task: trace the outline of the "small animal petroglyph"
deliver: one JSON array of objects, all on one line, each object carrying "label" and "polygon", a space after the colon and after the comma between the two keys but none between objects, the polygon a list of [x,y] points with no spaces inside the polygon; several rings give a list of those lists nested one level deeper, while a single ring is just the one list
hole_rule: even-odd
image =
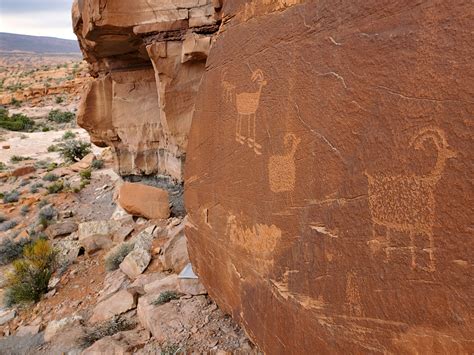
[{"label": "small animal petroglyph", "polygon": [[277,155],[270,157],[268,166],[270,187],[271,191],[276,193],[294,190],[296,177],[296,168],[294,158],[297,148],[301,141],[301,139],[297,138],[294,134],[288,133],[284,139],[286,150],[286,154],[282,155]]},{"label": "small animal petroglyph", "polygon": [[[259,107],[262,89],[267,83],[264,79],[264,73],[259,69],[253,72],[251,79],[254,82],[258,84],[258,90],[255,92],[248,92],[236,93],[236,86],[223,80],[224,96],[227,101],[235,103],[238,114],[236,122],[236,141],[243,145],[247,144],[249,148],[253,149],[257,155],[261,155],[262,146],[256,140],[256,112]],[[242,132],[242,121],[246,118],[247,132]]]},{"label": "small animal petroglyph", "polygon": [[258,224],[254,225],[249,228],[238,222],[237,217],[233,215],[229,215],[227,221],[227,235],[234,246],[240,248],[253,255],[255,259],[255,266],[263,272],[268,272],[273,264],[273,255],[274,251],[281,239],[282,233],[280,229],[274,225],[269,226],[265,224]]},{"label": "small animal petroglyph", "polygon": [[[426,271],[435,272],[434,240],[432,231],[435,215],[435,201],[434,190],[443,173],[447,160],[456,156],[455,152],[450,149],[443,131],[437,128],[425,128],[418,132],[410,142],[410,146],[416,149],[426,149],[426,143],[431,140],[437,151],[437,160],[435,166],[428,175],[422,176],[413,174],[407,175],[387,175],[383,174],[375,175],[366,174],[368,181],[369,205],[374,227],[373,233],[374,239],[369,242],[370,247],[375,247],[370,244],[382,244],[385,250],[387,261],[390,257],[390,253],[395,249],[407,249],[411,256],[411,266],[414,270],[417,266]],[[395,248],[390,245],[390,231],[394,231],[407,233],[410,239],[409,246]],[[422,266],[417,258],[416,242],[415,238],[421,236],[428,239],[428,246],[419,251],[427,254],[426,266]],[[376,235],[375,225],[385,227],[386,231],[385,241],[380,242]]]}]

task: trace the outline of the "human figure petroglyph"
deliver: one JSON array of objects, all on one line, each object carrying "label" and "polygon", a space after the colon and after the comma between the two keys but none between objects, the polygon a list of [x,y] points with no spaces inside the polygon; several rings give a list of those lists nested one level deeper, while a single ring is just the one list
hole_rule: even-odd
[{"label": "human figure petroglyph", "polygon": [[[257,143],[256,136],[256,112],[259,106],[263,87],[268,83],[265,79],[262,70],[258,69],[252,73],[251,80],[259,85],[257,91],[253,92],[248,92],[236,93],[236,86],[226,81],[223,80],[224,96],[227,101],[235,104],[238,114],[236,122],[236,141],[243,145],[243,144],[247,143],[248,147],[254,150],[257,155],[261,155],[261,144]],[[245,136],[242,132],[242,122],[246,117],[247,127],[247,135]]]},{"label": "human figure petroglyph", "polygon": [[[374,238],[368,244],[383,244],[388,261],[391,251],[397,248],[390,247],[390,231],[408,233],[410,240],[408,247],[403,247],[411,254],[411,266],[414,270],[418,266],[423,270],[431,272],[435,271],[434,241],[432,229],[434,224],[435,212],[435,201],[434,190],[441,177],[448,159],[455,157],[456,153],[450,149],[444,133],[440,128],[426,128],[419,131],[410,141],[410,146],[417,150],[427,148],[426,143],[431,140],[437,151],[437,159],[434,167],[429,174],[423,176],[414,174],[408,175],[371,175],[366,173],[368,180],[369,205],[374,227],[373,234]],[[428,255],[427,267],[423,267],[417,262],[415,238],[421,235],[428,239],[428,247],[421,250]],[[375,226],[385,227],[386,231],[385,241],[381,243],[376,236]]]},{"label": "human figure petroglyph", "polygon": [[294,134],[290,133],[285,135],[284,141],[286,149],[286,154],[282,155],[275,155],[270,157],[268,166],[270,187],[271,191],[276,193],[294,190],[296,178],[296,168],[294,159],[298,146],[301,142],[301,139],[297,138]]}]

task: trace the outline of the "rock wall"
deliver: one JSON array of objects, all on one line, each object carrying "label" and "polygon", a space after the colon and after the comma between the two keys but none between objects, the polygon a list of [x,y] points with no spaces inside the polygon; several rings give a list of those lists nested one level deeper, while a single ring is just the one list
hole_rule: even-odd
[{"label": "rock wall", "polygon": [[186,164],[185,197],[190,222],[186,232],[192,263],[213,299],[244,326],[253,340],[268,354],[355,353],[437,353],[466,354],[474,352],[474,329],[472,319],[473,287],[473,138],[474,90],[473,47],[474,8],[471,1],[347,0],[337,1],[225,0],[222,11],[228,21],[223,25],[208,58],[192,124]]},{"label": "rock wall", "polygon": [[73,25],[86,60],[91,64],[91,73],[96,79],[89,85],[78,115],[78,123],[90,132],[94,144],[101,146],[112,146],[116,154],[118,171],[123,175],[166,174],[181,182],[183,171],[183,165],[195,101],[211,42],[211,36],[218,30],[220,5],[218,1],[200,0],[133,1],[117,0],[108,2],[104,0],[83,0],[73,2]]}]

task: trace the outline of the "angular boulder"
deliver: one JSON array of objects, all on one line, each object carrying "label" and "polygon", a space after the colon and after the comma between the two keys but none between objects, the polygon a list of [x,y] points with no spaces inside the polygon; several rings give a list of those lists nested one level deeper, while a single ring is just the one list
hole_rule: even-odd
[{"label": "angular boulder", "polygon": [[150,219],[165,219],[169,217],[170,213],[168,192],[164,190],[150,186],[136,183],[124,183],[120,188],[117,202],[124,210],[133,215],[143,217]]},{"label": "angular boulder", "polygon": [[177,273],[182,271],[185,266],[189,263],[189,258],[187,246],[187,242],[185,234],[185,223],[182,223],[170,229],[168,234],[169,238],[165,244],[161,249],[160,254],[160,260],[165,270],[171,270]]},{"label": "angular boulder", "polygon": [[211,48],[197,102],[186,158],[185,200],[190,219],[186,232],[190,256],[195,270],[213,299],[243,325],[253,341],[267,354],[348,353],[472,353],[474,328],[472,320],[472,204],[472,183],[474,154],[472,117],[474,110],[473,89],[472,42],[473,4],[468,1],[415,2],[411,1],[237,1],[223,1],[223,11],[228,17]]},{"label": "angular boulder", "polygon": [[97,304],[89,321],[93,323],[101,322],[126,312],[136,307],[136,298],[125,289],[117,292],[117,293],[103,301]]},{"label": "angular boulder", "polygon": [[74,222],[61,222],[63,223],[58,223],[51,225],[46,229],[46,233],[48,237],[52,239],[69,235],[74,232],[78,230],[78,224]]},{"label": "angular boulder", "polygon": [[15,177],[19,177],[30,174],[36,171],[36,168],[33,166],[27,165],[29,166],[24,166],[17,168],[11,172],[11,176]]}]

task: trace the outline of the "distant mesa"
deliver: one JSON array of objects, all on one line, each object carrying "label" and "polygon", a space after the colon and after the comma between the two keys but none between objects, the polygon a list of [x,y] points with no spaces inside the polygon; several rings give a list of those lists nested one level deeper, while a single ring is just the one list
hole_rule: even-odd
[{"label": "distant mesa", "polygon": [[77,41],[50,37],[45,37],[24,35],[7,33],[0,33],[0,52],[24,52],[37,53],[60,54],[81,54],[80,49]]}]

